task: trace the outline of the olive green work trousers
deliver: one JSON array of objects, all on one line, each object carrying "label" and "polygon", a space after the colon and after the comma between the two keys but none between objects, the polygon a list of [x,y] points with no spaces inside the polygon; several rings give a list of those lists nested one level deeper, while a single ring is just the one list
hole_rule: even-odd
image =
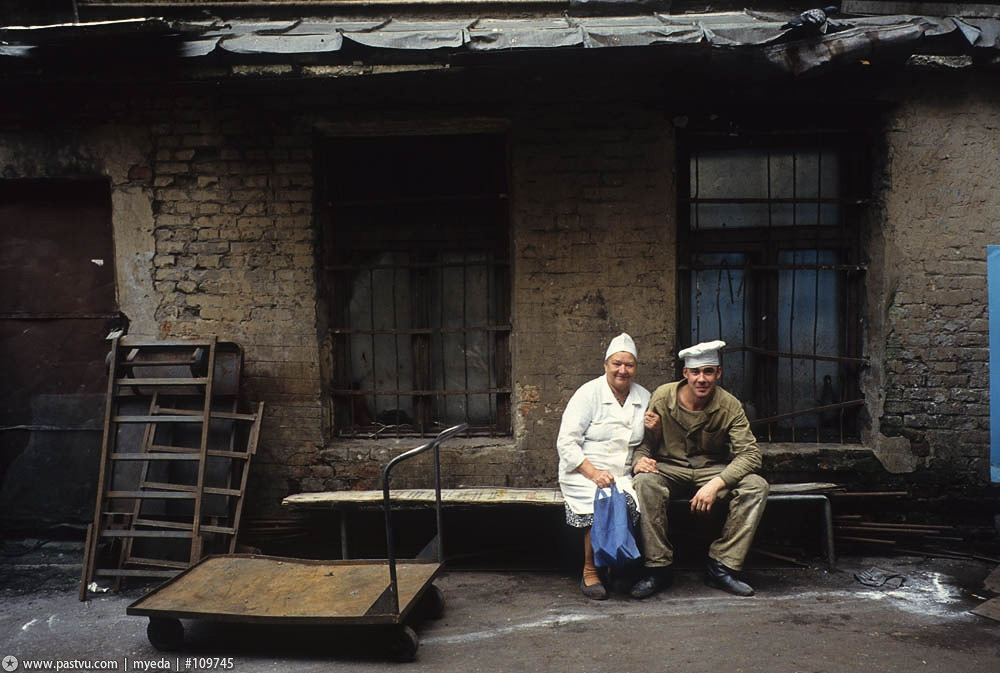
[{"label": "olive green work trousers", "polygon": [[[668,513],[671,498],[690,498],[702,486],[721,473],[722,466],[699,468],[683,467],[658,461],[658,473],[640,473],[634,476],[633,482],[640,510],[640,528],[643,545],[644,565],[648,568],[664,567],[673,564],[674,553],[668,534]],[[709,547],[709,556],[735,571],[741,570],[764,511],[769,489],[768,481],[756,474],[749,474],[732,487],[720,490],[714,508],[728,502],[728,513],[720,535]]]}]

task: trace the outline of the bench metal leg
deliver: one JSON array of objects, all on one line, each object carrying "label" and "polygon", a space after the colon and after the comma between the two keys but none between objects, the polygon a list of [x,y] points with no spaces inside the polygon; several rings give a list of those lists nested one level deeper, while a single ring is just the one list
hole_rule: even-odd
[{"label": "bench metal leg", "polygon": [[832,507],[829,498],[822,494],[773,494],[768,496],[768,501],[782,501],[799,502],[818,501],[822,503],[823,511],[823,549],[826,557],[829,570],[835,569],[835,560],[833,526]]},{"label": "bench metal leg", "polygon": [[832,506],[828,497],[823,495],[823,502],[826,538],[826,548],[828,567],[831,571],[835,569],[834,536],[833,527]]},{"label": "bench metal leg", "polygon": [[349,559],[348,532],[348,513],[346,509],[341,509],[339,519],[340,529],[341,557],[344,560]]}]

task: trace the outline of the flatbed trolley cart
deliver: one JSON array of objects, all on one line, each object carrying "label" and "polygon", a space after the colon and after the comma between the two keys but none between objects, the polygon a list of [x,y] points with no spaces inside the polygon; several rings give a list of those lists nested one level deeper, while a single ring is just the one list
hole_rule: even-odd
[{"label": "flatbed trolley cart", "polygon": [[[443,567],[441,487],[439,444],[466,430],[467,423],[444,430],[431,441],[389,460],[382,472],[387,559],[351,560],[312,560],[245,554],[216,555],[207,557],[128,606],[126,614],[149,617],[147,635],[151,644],[161,651],[179,650],[183,643],[184,632],[181,619],[254,624],[309,625],[379,625],[389,628],[388,652],[397,660],[408,661],[414,659],[419,642],[416,632],[405,622],[420,613],[438,619],[445,609],[443,595],[432,583]],[[397,561],[394,547],[389,473],[395,465],[429,450],[433,451],[436,495],[436,534],[416,559]]]}]

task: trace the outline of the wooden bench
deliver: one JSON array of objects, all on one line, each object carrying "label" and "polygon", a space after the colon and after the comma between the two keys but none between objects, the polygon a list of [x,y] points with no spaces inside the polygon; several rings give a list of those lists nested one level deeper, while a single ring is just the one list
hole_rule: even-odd
[{"label": "wooden bench", "polygon": [[[526,488],[470,487],[440,490],[442,507],[465,507],[521,505],[564,508],[564,502],[559,488]],[[375,509],[383,507],[383,490],[315,492],[293,494],[283,499],[282,505],[289,508],[333,510],[339,512],[341,551],[343,559],[349,559],[348,522],[350,512],[363,509]],[[833,569],[835,564],[832,510],[828,494],[841,488],[837,484],[818,482],[787,484],[771,484],[768,502],[787,502],[818,503],[822,509],[822,546],[829,568]],[[393,509],[409,509],[435,507],[435,489],[395,489],[391,491]]]}]

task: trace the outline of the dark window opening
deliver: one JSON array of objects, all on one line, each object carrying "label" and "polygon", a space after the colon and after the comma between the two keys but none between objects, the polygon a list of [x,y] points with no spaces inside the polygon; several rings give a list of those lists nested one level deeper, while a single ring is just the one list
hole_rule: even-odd
[{"label": "dark window opening", "polygon": [[863,400],[859,385],[859,367],[864,363],[861,324],[862,291],[866,269],[861,248],[861,221],[867,173],[859,146],[848,134],[792,135],[746,137],[692,136],[686,137],[680,181],[681,223],[679,239],[682,264],[679,303],[681,310],[680,340],[692,343],[715,339],[726,340],[722,386],[743,400],[755,434],[764,441],[859,441],[858,417]]},{"label": "dark window opening", "polygon": [[457,423],[469,423],[471,435],[506,435],[510,433],[510,308],[506,160],[504,136],[484,134],[340,138],[324,140],[320,213],[322,219],[324,280],[329,328],[329,393],[332,404],[332,429],[337,436],[430,435]]}]

